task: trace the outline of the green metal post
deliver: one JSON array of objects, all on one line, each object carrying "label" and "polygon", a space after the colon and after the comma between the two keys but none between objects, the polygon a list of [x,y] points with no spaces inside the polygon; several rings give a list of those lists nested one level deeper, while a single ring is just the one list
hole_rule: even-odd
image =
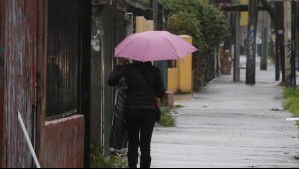
[{"label": "green metal post", "polygon": [[154,65],[158,67],[160,69],[164,83],[166,89],[167,89],[168,83],[168,61],[157,61],[159,62],[155,62]]}]

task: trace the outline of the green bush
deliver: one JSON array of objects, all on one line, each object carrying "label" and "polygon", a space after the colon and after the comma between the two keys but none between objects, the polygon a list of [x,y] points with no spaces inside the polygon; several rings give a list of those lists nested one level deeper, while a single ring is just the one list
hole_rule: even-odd
[{"label": "green bush", "polygon": [[164,107],[162,110],[161,117],[159,123],[161,126],[168,127],[174,127],[176,125],[176,121],[175,119],[170,112],[171,112],[171,109],[168,107]]},{"label": "green bush", "polygon": [[284,104],[284,108],[288,110],[294,114],[294,116],[298,117],[299,115],[299,98],[293,97],[291,97],[287,99]]},{"label": "green bush", "polygon": [[186,106],[180,105],[175,105],[175,108],[181,108]]},{"label": "green bush", "polygon": [[293,88],[292,88],[288,87],[290,88],[285,88],[283,92],[284,99],[285,97],[286,99],[289,98],[293,97],[298,98],[299,98],[299,91],[297,88],[296,90]]},{"label": "green bush", "polygon": [[216,49],[218,49],[219,44],[227,38],[230,34],[229,29],[229,22],[227,18],[221,14],[220,10],[210,5],[208,5],[202,0],[161,0],[167,10],[166,19],[166,30],[172,33],[179,35],[185,34],[193,37],[192,44],[199,50],[193,53],[192,61],[192,65],[194,72],[194,90],[199,91],[201,86],[203,86],[209,81],[206,81],[205,77],[208,73],[210,62],[209,64],[210,57],[214,57]]},{"label": "green bush", "polygon": [[95,146],[91,145],[90,165],[91,167],[92,168],[128,168],[127,158],[123,156],[119,155],[108,155],[105,151],[103,147],[99,144],[98,144]]},{"label": "green bush", "polygon": [[[283,92],[283,95],[285,99],[284,105],[284,109],[286,109],[290,111],[293,115],[295,117],[299,117],[299,91],[297,88],[296,90],[293,88],[285,88]],[[299,126],[299,122],[297,122],[298,128]]]}]

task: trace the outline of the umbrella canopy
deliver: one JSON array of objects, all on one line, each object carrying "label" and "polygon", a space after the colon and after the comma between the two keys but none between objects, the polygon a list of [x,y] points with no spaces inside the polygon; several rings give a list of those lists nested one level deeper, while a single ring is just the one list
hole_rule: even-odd
[{"label": "umbrella canopy", "polygon": [[126,38],[115,48],[115,52],[114,56],[124,58],[131,59],[144,62],[148,61],[171,60],[180,60],[185,56],[193,52],[197,51],[197,49],[183,39],[176,35],[170,33],[166,31],[148,31],[146,32],[136,33],[131,35]]}]

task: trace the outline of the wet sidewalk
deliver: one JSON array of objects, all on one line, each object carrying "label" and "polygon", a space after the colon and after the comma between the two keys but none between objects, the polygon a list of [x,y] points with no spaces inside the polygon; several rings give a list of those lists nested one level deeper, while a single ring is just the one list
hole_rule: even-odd
[{"label": "wet sidewalk", "polygon": [[170,128],[160,127],[156,127],[153,135],[152,144],[152,168],[226,168],[230,167],[235,168],[239,167],[244,168],[254,167],[261,168],[284,168],[299,167],[299,160],[295,160],[299,155],[299,131],[294,121],[286,121],[286,118],[292,117],[291,113],[281,110],[283,104],[282,89],[274,79],[275,74],[273,65],[268,65],[268,71],[259,71],[257,62],[256,85],[252,86],[245,84],[245,70],[241,70],[241,78],[242,82],[236,83],[232,82],[233,76],[222,76],[217,78],[206,87],[199,93],[175,96],[175,105],[180,105],[185,107],[176,109],[175,115],[177,123],[176,127]]}]

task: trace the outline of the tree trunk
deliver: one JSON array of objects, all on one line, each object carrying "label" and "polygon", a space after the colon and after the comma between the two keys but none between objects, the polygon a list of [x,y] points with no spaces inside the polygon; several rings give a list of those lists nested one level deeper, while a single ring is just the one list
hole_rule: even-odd
[{"label": "tree trunk", "polygon": [[250,0],[249,3],[249,16],[248,31],[247,38],[248,42],[247,49],[247,57],[246,76],[246,84],[252,84],[252,85],[256,83],[255,77],[256,63],[256,30],[257,26],[258,6],[258,0]]},{"label": "tree trunk", "polygon": [[276,68],[275,79],[278,81],[280,78],[280,70],[282,70],[282,82],[285,83],[285,62],[284,36],[284,21],[284,10],[283,12],[284,7],[283,2],[275,2],[275,8],[272,7],[267,0],[261,0],[262,5],[266,8],[273,21],[275,26],[276,38],[276,45],[275,49],[276,53]]}]

